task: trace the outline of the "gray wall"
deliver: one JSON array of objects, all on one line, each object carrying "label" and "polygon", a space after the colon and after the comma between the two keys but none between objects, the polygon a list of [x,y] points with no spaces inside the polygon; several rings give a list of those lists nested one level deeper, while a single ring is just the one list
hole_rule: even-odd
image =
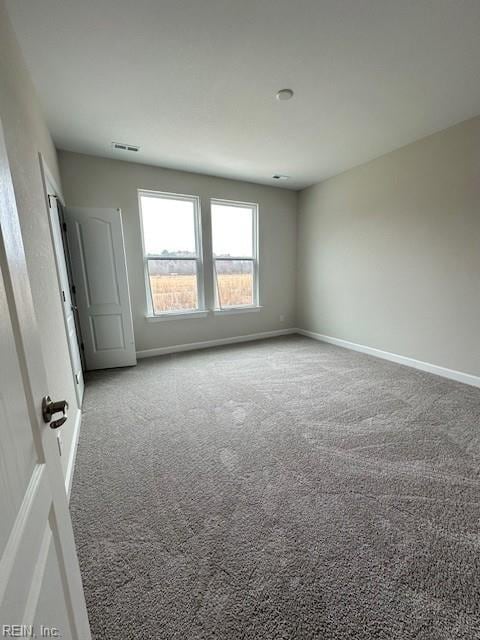
[{"label": "gray wall", "polygon": [[302,191],[299,200],[297,301],[299,326],[305,329],[480,376],[480,118],[475,118],[443,131]]},{"label": "gray wall", "polygon": [[[292,191],[201,175],[171,170],[118,160],[60,151],[59,160],[67,206],[90,207],[118,207],[122,210],[136,345],[137,351],[288,328],[295,326],[296,205],[298,195]],[[209,242],[209,199],[213,197],[233,200],[257,202],[259,207],[260,302],[263,308],[258,312],[222,317],[211,315],[207,318],[183,319],[150,323],[145,318],[147,307],[137,195],[138,188],[196,195],[200,196],[201,202],[204,245]],[[210,268],[205,268],[206,289],[213,290],[213,275]]]},{"label": "gray wall", "polygon": [[[0,115],[3,125],[22,232],[36,315],[41,335],[42,348],[48,379],[48,393],[55,399],[66,399],[70,403],[72,422],[75,416],[77,405],[62,311],[48,217],[43,191],[38,153],[42,153],[55,179],[59,182],[56,153],[39,107],[35,91],[5,9],[4,2],[0,0]],[[73,428],[73,424],[63,430],[64,454],[62,461],[65,472]]]}]

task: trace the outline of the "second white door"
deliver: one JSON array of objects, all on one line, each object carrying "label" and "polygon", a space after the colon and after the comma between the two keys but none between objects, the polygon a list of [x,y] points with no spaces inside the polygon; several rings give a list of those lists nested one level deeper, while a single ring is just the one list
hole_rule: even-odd
[{"label": "second white door", "polygon": [[66,208],[67,234],[72,263],[73,276],[77,289],[77,300],[87,370],[136,365],[136,356],[124,244],[121,213],[119,209]]}]

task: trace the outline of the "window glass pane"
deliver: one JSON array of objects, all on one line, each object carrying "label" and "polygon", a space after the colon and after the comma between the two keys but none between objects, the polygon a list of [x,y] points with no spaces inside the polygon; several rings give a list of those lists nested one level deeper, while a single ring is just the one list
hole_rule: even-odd
[{"label": "window glass pane", "polygon": [[193,310],[198,308],[197,291],[197,265],[195,260],[148,260],[148,267],[154,313],[161,313],[171,311]]},{"label": "window glass pane", "polygon": [[143,232],[146,255],[196,256],[195,230],[195,215],[194,202],[186,200],[177,200],[169,198],[153,197],[141,195],[140,199],[143,224]]},{"label": "window glass pane", "polygon": [[253,290],[253,262],[246,260],[215,260],[216,270],[218,304],[221,309],[232,306],[252,305],[254,303]]},{"label": "window glass pane", "polygon": [[251,207],[230,206],[226,204],[220,204],[212,203],[211,207],[212,221],[212,232],[213,250],[214,256],[221,257],[231,256],[240,257],[253,257],[253,211]]}]

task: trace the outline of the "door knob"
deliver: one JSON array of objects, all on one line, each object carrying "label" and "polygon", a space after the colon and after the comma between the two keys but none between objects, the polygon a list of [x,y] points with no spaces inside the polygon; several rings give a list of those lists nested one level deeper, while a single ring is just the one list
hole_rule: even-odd
[{"label": "door knob", "polygon": [[[42,405],[42,413],[44,422],[50,424],[51,429],[57,429],[67,421],[68,402],[64,400],[55,402],[54,403],[48,395],[43,398]],[[62,413],[62,417],[52,421],[52,416],[57,413]]]}]

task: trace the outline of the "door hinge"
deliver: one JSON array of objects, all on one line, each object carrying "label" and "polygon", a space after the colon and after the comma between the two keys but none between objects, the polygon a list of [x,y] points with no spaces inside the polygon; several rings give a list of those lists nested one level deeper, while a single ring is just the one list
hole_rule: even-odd
[{"label": "door hinge", "polygon": [[74,284],[72,284],[71,287],[71,291],[75,296],[76,292],[76,288]]},{"label": "door hinge", "polygon": [[66,298],[64,290],[62,290],[62,293],[63,301],[66,302]]},{"label": "door hinge", "polygon": [[79,379],[78,374],[75,374],[75,378],[77,386],[79,383]]},{"label": "door hinge", "polygon": [[62,228],[65,233],[67,232],[67,226],[66,222],[63,222],[62,224]]},{"label": "door hinge", "polygon": [[85,349],[84,344],[85,343],[81,342],[80,347],[83,352]]},{"label": "door hinge", "polygon": [[57,200],[57,198],[56,194],[47,194],[49,207],[51,208],[53,199]]}]

